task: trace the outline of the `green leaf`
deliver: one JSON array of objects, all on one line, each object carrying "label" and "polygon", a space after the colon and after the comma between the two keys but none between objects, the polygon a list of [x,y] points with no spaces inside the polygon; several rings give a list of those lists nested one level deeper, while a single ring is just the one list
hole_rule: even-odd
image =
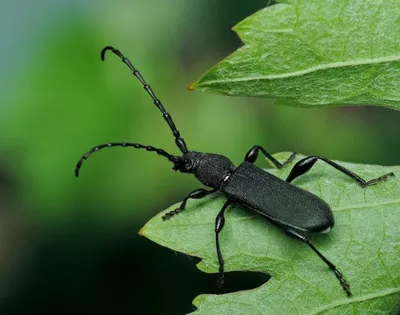
[{"label": "green leaf", "polygon": [[[353,297],[347,297],[333,273],[307,245],[286,235],[274,225],[260,216],[236,206],[227,211],[225,225],[220,238],[226,271],[259,271],[273,276],[268,282],[256,289],[221,295],[200,295],[193,301],[198,310],[195,314],[373,314],[388,314],[400,299],[400,166],[386,167],[338,162],[368,180],[393,171],[396,175],[385,182],[364,189],[351,179],[323,162],[318,162],[309,173],[297,179],[292,183],[319,196],[331,206],[335,217],[335,226],[329,233],[312,235],[309,240],[338,267],[350,284]],[[141,230],[140,234],[161,245],[202,259],[197,268],[208,273],[215,273],[218,269],[215,245],[214,221],[225,200],[222,194],[196,201],[189,201],[186,210],[167,221],[162,220],[162,215],[178,206],[175,205],[151,219]],[[267,170],[284,179],[292,167],[288,166],[282,170]],[[282,161],[289,156],[287,152],[274,156]]]},{"label": "green leaf", "polygon": [[245,44],[210,70],[197,82],[192,84],[189,89],[241,96],[253,96],[277,98],[279,104],[303,107],[345,105],[380,105],[394,109],[400,109],[400,49],[400,0],[281,0],[279,4],[271,6],[259,11],[238,24],[233,29]]}]

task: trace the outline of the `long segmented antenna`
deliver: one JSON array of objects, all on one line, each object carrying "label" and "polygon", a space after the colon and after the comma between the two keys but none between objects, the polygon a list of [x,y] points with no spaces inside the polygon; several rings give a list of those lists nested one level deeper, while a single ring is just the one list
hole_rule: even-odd
[{"label": "long segmented antenna", "polygon": [[170,115],[165,109],[161,102],[156,96],[149,84],[145,80],[141,74],[132,64],[129,59],[124,56],[119,50],[111,46],[106,46],[101,52],[101,60],[104,61],[105,59],[105,54],[107,50],[111,50],[114,54],[121,58],[121,61],[128,66],[128,67],[132,72],[135,77],[141,82],[144,88],[153,100],[154,103],[157,107],[162,113],[164,118],[168,124],[175,138],[175,142],[178,147],[183,154],[187,153],[188,151],[186,144],[184,140],[181,136],[174,123]]},{"label": "long segmented antenna", "polygon": [[159,149],[149,145],[144,145],[136,143],[131,143],[119,142],[117,143],[112,143],[102,144],[97,146],[93,148],[84,155],[81,158],[78,162],[75,171],[75,176],[77,177],[79,176],[79,172],[82,165],[85,160],[94,153],[102,149],[107,148],[118,146],[125,147],[133,147],[137,149],[146,149],[147,151],[151,151],[155,152],[160,155],[165,157],[170,161],[174,163],[177,161],[177,157],[174,156],[161,149]]}]

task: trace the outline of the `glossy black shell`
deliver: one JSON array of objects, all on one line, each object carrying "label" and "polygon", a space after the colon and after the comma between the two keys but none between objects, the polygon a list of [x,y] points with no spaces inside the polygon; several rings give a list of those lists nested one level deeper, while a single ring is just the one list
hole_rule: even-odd
[{"label": "glossy black shell", "polygon": [[326,202],[313,194],[300,188],[286,182],[248,162],[243,162],[221,186],[221,190],[229,199],[242,206],[258,213],[279,225],[300,231],[321,232],[333,227],[334,221],[332,210]]}]

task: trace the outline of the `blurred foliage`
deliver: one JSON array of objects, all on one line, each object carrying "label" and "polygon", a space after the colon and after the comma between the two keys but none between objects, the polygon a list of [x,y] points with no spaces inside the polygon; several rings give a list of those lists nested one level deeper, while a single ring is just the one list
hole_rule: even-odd
[{"label": "blurred foliage", "polygon": [[[149,0],[117,1],[54,2],[2,2],[1,16],[6,17],[8,7],[14,6],[15,18],[25,22],[9,29],[11,50],[3,50],[1,65],[3,83],[6,77],[7,88],[2,89],[0,108],[0,161],[6,166],[18,194],[8,194],[10,207],[0,207],[17,219],[19,228],[11,228],[7,240],[25,240],[15,247],[21,254],[20,265],[12,270],[7,268],[15,261],[7,252],[0,252],[1,272],[15,278],[18,285],[3,285],[0,290],[5,298],[0,303],[0,312],[6,314],[42,313],[49,310],[68,313],[77,308],[100,312],[107,311],[141,314],[157,314],[161,310],[166,314],[190,312],[191,305],[183,305],[180,299],[188,301],[199,293],[216,291],[213,277],[209,278],[196,271],[193,263],[138,237],[137,232],[148,218],[183,198],[190,190],[200,186],[193,178],[173,172],[169,163],[155,154],[133,149],[117,148],[99,152],[84,163],[80,179],[74,178],[74,168],[79,157],[95,145],[112,141],[131,141],[160,147],[172,153],[178,152],[168,127],[138,82],[118,59],[110,55],[103,64],[98,53],[105,45],[113,45],[126,54],[146,78],[169,111],[191,150],[226,154],[238,165],[251,145],[261,144],[271,152],[290,150],[342,160],[375,164],[398,164],[398,113],[380,109],[329,109],[307,110],[265,106],[265,101],[247,98],[236,98],[186,92],[187,85],[226,54],[241,45],[230,28],[245,17],[264,6],[266,1],[219,1]],[[234,280],[224,288],[228,290],[235,288]],[[245,285],[242,279],[235,287],[241,288]],[[160,303],[152,301],[156,294]]]}]

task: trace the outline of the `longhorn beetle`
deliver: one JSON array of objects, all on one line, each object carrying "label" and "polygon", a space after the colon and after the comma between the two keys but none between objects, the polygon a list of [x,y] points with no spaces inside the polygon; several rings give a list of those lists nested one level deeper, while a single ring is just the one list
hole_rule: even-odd
[{"label": "longhorn beetle", "polygon": [[350,287],[341,272],[303,235],[308,232],[327,232],[334,226],[334,218],[330,206],[323,200],[309,192],[291,184],[293,180],[309,171],[318,160],[323,161],[348,176],[355,181],[362,187],[373,185],[385,180],[395,174],[389,173],[378,178],[367,181],[344,167],[326,158],[318,156],[305,157],[297,162],[293,167],[286,181],[278,178],[254,165],[260,152],[279,169],[283,168],[293,160],[296,153],[292,154],[286,162],[282,163],[277,160],[262,147],[258,145],[253,146],[247,153],[243,162],[237,167],[225,156],[217,154],[189,151],[184,140],[177,129],[170,115],[141,74],[123,54],[117,49],[107,45],[101,52],[101,58],[104,62],[105,53],[109,50],[119,57],[128,67],[136,78],[140,81],[169,126],[175,138],[175,142],[182,155],[175,156],[153,146],[136,143],[116,142],[98,145],[86,153],[78,162],[75,171],[76,178],[84,161],[92,154],[104,148],[119,146],[153,151],[166,158],[173,163],[173,170],[185,173],[192,173],[202,184],[213,189],[210,190],[200,188],[193,191],[186,196],[178,208],[164,215],[162,220],[166,220],[184,210],[189,199],[200,199],[208,195],[219,191],[226,196],[227,200],[218,214],[215,220],[216,249],[219,265],[218,286],[223,285],[224,262],[221,252],[219,240],[219,235],[224,226],[225,220],[224,214],[229,205],[237,204],[248,210],[258,213],[275,224],[286,233],[306,243],[328,266],[334,273],[347,295],[351,296]]}]

